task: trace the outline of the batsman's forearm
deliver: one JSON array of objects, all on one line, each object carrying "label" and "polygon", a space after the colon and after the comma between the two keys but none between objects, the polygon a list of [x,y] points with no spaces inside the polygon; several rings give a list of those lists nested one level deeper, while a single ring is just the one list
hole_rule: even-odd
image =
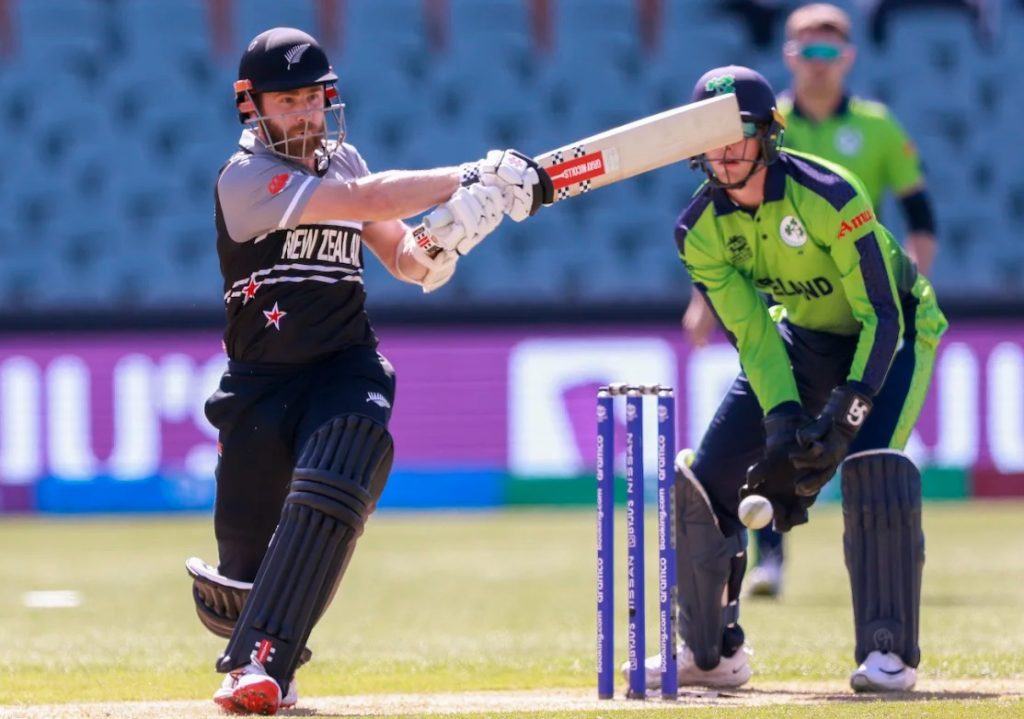
[{"label": "batsman's forearm", "polygon": [[322,180],[302,212],[301,221],[306,223],[341,218],[354,221],[379,222],[408,218],[447,200],[459,187],[460,177],[458,168],[441,168],[424,171],[389,171],[372,174],[354,181]]},{"label": "batsman's forearm", "polygon": [[420,213],[449,199],[459,186],[460,178],[458,168],[451,167],[425,171],[389,171],[378,173],[359,179],[355,183],[364,197],[366,212],[379,215],[379,219],[404,219]]}]

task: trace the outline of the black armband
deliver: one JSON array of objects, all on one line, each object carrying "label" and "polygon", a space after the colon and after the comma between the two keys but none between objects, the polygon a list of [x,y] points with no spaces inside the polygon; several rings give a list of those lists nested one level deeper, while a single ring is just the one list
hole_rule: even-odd
[{"label": "black armband", "polygon": [[932,210],[930,198],[925,189],[920,189],[899,199],[900,200],[909,230],[915,232],[927,232],[934,235],[936,230],[934,214]]}]

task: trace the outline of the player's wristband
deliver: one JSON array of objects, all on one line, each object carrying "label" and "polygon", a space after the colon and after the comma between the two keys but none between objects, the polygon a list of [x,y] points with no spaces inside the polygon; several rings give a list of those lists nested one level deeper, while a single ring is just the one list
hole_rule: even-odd
[{"label": "player's wristband", "polygon": [[909,230],[915,232],[927,232],[935,235],[936,228],[934,215],[928,193],[924,188],[899,199],[900,200]]}]

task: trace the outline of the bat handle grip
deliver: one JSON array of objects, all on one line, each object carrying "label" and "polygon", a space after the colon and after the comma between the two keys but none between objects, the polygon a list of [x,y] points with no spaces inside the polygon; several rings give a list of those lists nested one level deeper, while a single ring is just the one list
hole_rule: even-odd
[{"label": "bat handle grip", "polygon": [[452,223],[454,218],[450,211],[445,207],[441,206],[436,208],[424,217],[421,224],[413,229],[413,237],[415,241],[426,253],[432,260],[443,252],[444,248],[437,243],[431,232],[431,227],[442,227]]},{"label": "bat handle grip", "polygon": [[[444,206],[437,207],[422,219],[422,226],[429,240],[426,240],[425,250],[431,259],[436,258],[444,249],[430,237],[432,227],[440,227],[448,225],[454,222],[454,218],[450,211]],[[427,238],[419,238],[421,242]]]},{"label": "bat handle grip", "polygon": [[445,206],[438,206],[423,218],[423,226],[429,231],[434,227],[444,226],[453,223],[454,219],[450,211]]}]

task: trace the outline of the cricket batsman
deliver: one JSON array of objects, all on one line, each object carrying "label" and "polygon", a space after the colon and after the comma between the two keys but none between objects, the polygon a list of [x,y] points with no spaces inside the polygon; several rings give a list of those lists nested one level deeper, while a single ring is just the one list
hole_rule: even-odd
[{"label": "cricket batsman", "polygon": [[[274,28],[255,37],[242,55],[235,89],[237,110],[244,127],[238,146],[219,172],[215,194],[216,246],[224,282],[226,374],[206,405],[206,416],[219,431],[214,527],[220,556],[216,569],[197,558],[187,560],[198,617],[209,630],[230,640],[215,667],[225,675],[213,701],[229,712],[271,714],[297,703],[296,669],[311,656],[305,642],[333,598],[389,476],[394,449],[389,427],[396,387],[394,368],[377,350],[377,339],[366,311],[363,278],[364,246],[397,278],[433,291],[451,279],[459,259],[496,228],[506,213],[520,221],[551,200],[551,179],[531,160],[513,151],[493,151],[479,162],[432,170],[371,173],[357,149],[345,141],[343,108],[335,84],[338,78],[316,38],[294,28]],[[446,210],[430,230],[441,252],[429,254],[403,219],[440,204]]]},{"label": "cricket batsman", "polygon": [[[729,92],[738,96],[745,139],[709,152],[694,161],[708,177],[679,217],[674,231],[679,253],[696,287],[717,315],[739,353],[742,370],[711,421],[691,465],[676,463],[680,650],[678,664],[679,684],[736,688],[752,675],[739,618],[739,596],[746,565],[746,532],[737,515],[740,499],[753,493],[768,498],[774,510],[774,528],[783,533],[804,522],[822,486],[841,470],[844,547],[853,600],[856,668],[849,680],[854,691],[902,691],[914,688],[920,656],[918,637],[924,539],[921,522],[921,476],[915,464],[902,452],[926,396],[939,340],[947,325],[932,288],[876,216],[870,198],[855,175],[815,156],[781,149],[784,124],[771,86],[759,73],[733,65],[706,72],[692,92],[693,102]],[[660,683],[660,656],[647,658],[647,684],[654,689]],[[758,293],[768,294],[777,304],[770,308]]]}]

